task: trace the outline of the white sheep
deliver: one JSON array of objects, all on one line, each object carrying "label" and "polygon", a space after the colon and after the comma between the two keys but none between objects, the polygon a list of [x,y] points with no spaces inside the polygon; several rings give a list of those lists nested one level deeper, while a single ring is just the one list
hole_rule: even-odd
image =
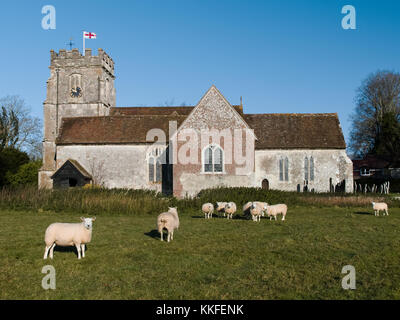
[{"label": "white sheep", "polygon": [[212,203],[206,203],[202,205],[202,211],[205,215],[206,220],[208,218],[212,218],[213,210],[214,212],[214,207]]},{"label": "white sheep", "polygon": [[383,214],[384,215],[389,215],[388,212],[388,205],[386,203],[382,202],[380,203],[372,202],[372,204],[375,216],[379,216],[379,211],[384,211]]},{"label": "white sheep", "polygon": [[267,210],[268,204],[269,203],[263,202],[253,202],[250,207],[250,209],[249,211],[252,217],[253,221],[260,221],[262,215],[263,217],[264,215],[264,211]]},{"label": "white sheep", "polygon": [[170,206],[168,212],[161,213],[158,217],[157,220],[157,224],[158,230],[161,235],[161,241],[163,241],[163,228],[167,229],[168,233],[167,241],[173,240],[173,238],[174,230],[179,228],[179,219],[178,215],[177,208],[170,208]]},{"label": "white sheep", "polygon": [[225,212],[227,215],[228,220],[229,218],[232,219],[234,213],[236,212],[237,208],[235,203],[233,202],[228,202],[225,207]]},{"label": "white sheep", "polygon": [[80,217],[82,223],[54,223],[48,226],[45,233],[45,242],[46,246],[45,248],[44,259],[47,259],[49,251],[50,249],[50,258],[53,259],[53,253],[55,245],[64,246],[75,246],[77,250],[78,254],[78,259],[81,259],[81,250],[82,252],[82,257],[85,257],[85,245],[91,241],[92,233],[92,224],[97,218],[88,218]]},{"label": "white sheep", "polygon": [[218,213],[222,212],[225,218],[226,215],[225,211],[225,207],[227,203],[228,202],[217,202],[216,210]]},{"label": "white sheep", "polygon": [[266,206],[266,212],[267,214],[270,218],[271,221],[273,216],[277,221],[277,216],[278,214],[282,214],[282,222],[283,220],[284,222],[287,211],[287,205],[285,204],[275,204],[277,205]]}]

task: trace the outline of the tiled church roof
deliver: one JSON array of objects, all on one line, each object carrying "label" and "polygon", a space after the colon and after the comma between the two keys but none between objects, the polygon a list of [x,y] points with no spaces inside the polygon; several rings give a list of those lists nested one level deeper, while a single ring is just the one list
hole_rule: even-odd
[{"label": "tiled church roof", "polygon": [[187,116],[143,115],[136,116],[120,116],[88,117],[63,118],[62,126],[56,141],[57,144],[91,144],[146,143],[146,136],[149,130],[154,129],[161,129],[166,135],[167,140],[169,136],[169,121],[177,121],[177,128]]},{"label": "tiled church roof", "polygon": [[337,114],[331,114],[327,113],[325,114],[247,114],[243,115],[244,119],[253,130],[258,139],[255,144],[256,149],[345,149],[346,146],[342,131]]},{"label": "tiled church roof", "polygon": [[[88,117],[64,118],[56,144],[83,144],[146,143],[146,135],[149,130],[157,128],[163,130],[169,139],[169,121],[177,120],[177,127],[181,124],[194,107],[134,107],[132,108],[113,108],[110,116],[102,117]],[[240,113],[258,138],[255,145],[256,149],[345,149],[346,146],[337,114],[246,114]]]}]

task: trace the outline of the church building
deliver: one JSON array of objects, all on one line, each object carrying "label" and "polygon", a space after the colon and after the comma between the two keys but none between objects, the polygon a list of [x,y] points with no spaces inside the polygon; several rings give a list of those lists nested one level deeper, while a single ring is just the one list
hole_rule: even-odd
[{"label": "church building", "polygon": [[61,50],[57,53],[52,50],[50,56],[50,76],[47,82],[47,97],[44,103],[44,122],[43,165],[39,173],[39,188],[50,188],[76,187],[92,184],[112,188],[149,189],[180,197],[194,196],[203,189],[221,186],[261,188],[303,192],[308,191],[322,192],[339,191],[351,192],[353,188],[353,171],[352,162],[346,153],[346,146],[337,113],[295,114],[246,114],[243,105],[232,105],[213,84],[203,95],[195,106],[145,107],[116,107],[114,61],[100,48],[95,56],[89,48],[83,56],[76,48],[70,51]]}]

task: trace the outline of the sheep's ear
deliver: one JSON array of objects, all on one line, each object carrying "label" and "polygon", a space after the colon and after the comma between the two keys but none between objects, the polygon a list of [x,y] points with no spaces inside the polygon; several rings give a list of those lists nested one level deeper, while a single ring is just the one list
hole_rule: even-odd
[{"label": "sheep's ear", "polygon": [[96,217],[94,217],[93,216],[92,221],[95,221],[96,219]]},{"label": "sheep's ear", "polygon": [[80,217],[80,220],[83,221],[86,219],[84,217]]}]

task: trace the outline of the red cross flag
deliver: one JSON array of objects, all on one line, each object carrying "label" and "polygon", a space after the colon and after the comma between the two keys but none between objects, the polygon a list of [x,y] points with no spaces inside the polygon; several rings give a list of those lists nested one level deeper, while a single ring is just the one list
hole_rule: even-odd
[{"label": "red cross flag", "polygon": [[91,32],[85,32],[83,33],[84,37],[84,38],[89,39],[96,39],[96,34]]},{"label": "red cross flag", "polygon": [[85,55],[85,39],[96,39],[96,34],[91,32],[88,32],[84,31],[83,34],[83,55]]}]

